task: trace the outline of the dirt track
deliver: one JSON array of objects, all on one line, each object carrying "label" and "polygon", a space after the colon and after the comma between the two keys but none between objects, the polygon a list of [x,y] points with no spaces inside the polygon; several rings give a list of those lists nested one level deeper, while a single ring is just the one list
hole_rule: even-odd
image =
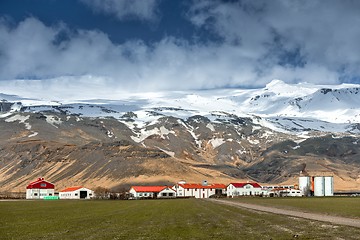
[{"label": "dirt track", "polygon": [[281,209],[273,207],[269,207],[252,204],[243,203],[239,202],[235,202],[226,200],[214,199],[209,199],[209,202],[210,201],[231,206],[250,209],[258,211],[266,212],[290,216],[302,218],[314,220],[318,221],[329,222],[333,224],[350,226],[360,228],[360,220],[351,218],[333,216],[321,214],[313,213],[309,213],[298,211]]}]

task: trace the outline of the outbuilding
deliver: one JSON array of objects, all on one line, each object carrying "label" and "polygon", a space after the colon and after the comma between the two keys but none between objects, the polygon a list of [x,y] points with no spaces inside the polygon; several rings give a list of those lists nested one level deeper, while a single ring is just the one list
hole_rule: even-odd
[{"label": "outbuilding", "polygon": [[207,184],[203,184],[183,183],[179,183],[172,187],[176,191],[177,197],[185,197],[204,198],[208,198],[211,196],[216,195],[220,195],[225,194],[226,186],[227,185],[221,184],[210,184],[210,185],[206,183]]},{"label": "outbuilding", "polygon": [[231,183],[227,186],[226,191],[228,197],[245,196],[251,196],[258,195],[262,195],[263,193],[262,187],[257,183],[255,182],[247,182],[245,183]]},{"label": "outbuilding", "polygon": [[87,188],[81,186],[78,186],[74,187],[70,187],[63,190],[59,192],[59,198],[62,199],[90,199],[94,197],[94,192],[91,190]]},{"label": "outbuilding", "polygon": [[54,196],[55,192],[54,194],[55,185],[52,183],[44,180],[44,178],[39,178],[35,181],[30,183],[26,188],[26,199],[44,199],[44,197],[50,196]]},{"label": "outbuilding", "polygon": [[131,196],[131,198],[135,199],[148,198],[176,198],[176,192],[172,189],[166,186],[132,186],[129,192]]}]

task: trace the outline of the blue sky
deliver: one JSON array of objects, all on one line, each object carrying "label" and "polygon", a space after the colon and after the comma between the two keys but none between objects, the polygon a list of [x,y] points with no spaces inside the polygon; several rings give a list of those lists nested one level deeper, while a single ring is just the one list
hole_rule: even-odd
[{"label": "blue sky", "polygon": [[307,82],[321,84],[359,83],[360,71],[360,2],[349,0],[271,0],[242,0],[236,1],[226,0],[188,0],[184,1],[168,0],[0,0],[0,80],[23,79],[40,79],[44,81],[55,78],[68,78],[72,81],[84,76],[128,89],[146,90],[171,89],[175,90],[232,87],[261,87],[275,78],[290,83]]}]

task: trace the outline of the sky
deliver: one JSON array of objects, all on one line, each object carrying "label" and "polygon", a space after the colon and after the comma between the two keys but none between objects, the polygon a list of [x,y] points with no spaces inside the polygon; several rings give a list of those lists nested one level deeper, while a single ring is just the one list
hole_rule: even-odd
[{"label": "sky", "polygon": [[245,88],[263,87],[273,79],[280,79],[288,83],[299,83],[304,82],[321,84],[360,83],[360,1],[352,0],[206,0],[0,0],[0,81],[19,79],[26,81],[38,80],[45,85],[62,79],[69,85],[79,83],[94,86],[104,85],[131,91],[141,91],[234,88],[240,87]]}]

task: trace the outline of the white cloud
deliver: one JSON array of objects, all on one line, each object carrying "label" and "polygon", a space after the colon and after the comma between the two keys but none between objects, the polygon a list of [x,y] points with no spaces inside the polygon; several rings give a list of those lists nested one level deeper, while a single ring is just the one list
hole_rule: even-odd
[{"label": "white cloud", "polygon": [[[194,0],[193,5],[188,14],[190,20],[198,27],[208,29],[220,36],[228,43],[236,42],[240,44],[239,48],[246,49],[253,53],[253,57],[259,59],[262,63],[261,68],[267,68],[263,72],[270,73],[267,77],[277,74],[276,78],[287,78],[284,80],[298,79],[320,83],[333,82],[339,81],[340,75],[360,76],[360,69],[356,67],[360,65],[360,46],[358,42],[360,35],[360,2],[350,0],[338,1],[334,0],[324,1],[317,0],[299,1],[275,0],[271,1],[261,0],[253,1],[249,0],[228,2],[207,0],[199,1]],[[304,64],[293,69],[293,66],[281,66],[282,58],[296,51],[300,54]]]},{"label": "white cloud", "polygon": [[[281,79],[287,82],[339,83],[343,77],[360,76],[360,46],[357,41],[360,37],[360,16],[356,1],[343,1],[341,5],[336,1],[328,0],[326,7],[318,5],[324,1],[287,1],[283,0],[265,1],[245,1],[223,3],[203,0],[195,2],[187,16],[197,27],[206,29],[221,37],[222,41],[210,43],[192,42],[172,37],[164,37],[161,41],[149,44],[141,40],[133,40],[120,44],[113,43],[107,35],[99,31],[80,30],[72,31],[63,24],[48,26],[34,18],[28,18],[14,26],[9,26],[6,21],[0,21],[0,80],[23,78],[33,78],[42,79],[65,76],[74,76],[65,81],[66,85],[78,80],[80,85],[87,81],[92,81],[95,86],[110,86],[109,90],[116,89],[146,90],[211,88],[229,86],[243,86],[254,87],[263,86],[273,79]],[[301,63],[292,63],[291,54],[295,54]],[[43,80],[45,88],[47,83]]]},{"label": "white cloud", "polygon": [[142,20],[155,20],[157,16],[157,7],[159,0],[79,0],[93,9],[94,12],[99,13],[103,13],[113,15],[121,20],[128,18],[136,18]]}]

